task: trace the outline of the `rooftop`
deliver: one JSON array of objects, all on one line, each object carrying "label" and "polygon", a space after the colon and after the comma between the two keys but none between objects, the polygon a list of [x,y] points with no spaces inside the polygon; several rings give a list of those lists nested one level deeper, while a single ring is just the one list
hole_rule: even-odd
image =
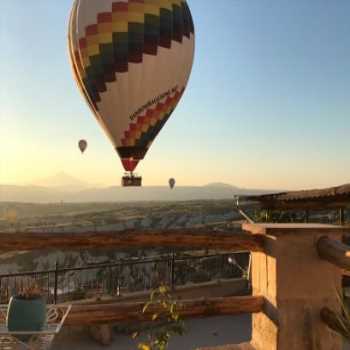
[{"label": "rooftop", "polygon": [[240,199],[245,201],[258,203],[263,209],[316,209],[336,209],[348,207],[350,206],[350,184],[344,184],[346,185],[337,186],[323,189],[303,190],[278,193],[253,196],[241,196]]}]

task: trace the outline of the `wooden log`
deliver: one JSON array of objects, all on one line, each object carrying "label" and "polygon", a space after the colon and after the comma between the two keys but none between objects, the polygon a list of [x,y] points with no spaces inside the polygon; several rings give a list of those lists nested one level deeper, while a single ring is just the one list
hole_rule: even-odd
[{"label": "wooden log", "polygon": [[0,251],[19,251],[42,250],[55,249],[64,250],[106,248],[127,248],[148,247],[152,248],[157,247],[182,247],[198,249],[208,248],[235,251],[240,251],[244,250],[251,251],[263,251],[263,237],[258,235],[238,234],[230,232],[224,233],[219,233],[209,229],[182,229],[180,230],[146,231],[135,230],[105,233],[15,233],[0,233]]},{"label": "wooden log", "polygon": [[340,320],[339,315],[338,315],[333,311],[326,307],[321,309],[320,317],[321,315],[321,320],[331,329],[340,334],[344,337],[348,339],[350,334],[349,331],[350,331],[350,327],[349,320],[346,320],[343,316]]},{"label": "wooden log", "polygon": [[[151,306],[145,313],[141,312],[145,304],[144,302],[134,302],[132,303],[122,303],[106,304],[100,303],[92,305],[73,305],[70,313],[65,323],[67,325],[80,325],[103,324],[126,322],[133,322],[137,321],[142,322],[147,321],[151,321],[153,314],[157,313],[161,317],[163,311],[161,307]],[[233,315],[245,313],[256,313],[261,311],[264,303],[264,297],[241,296],[243,297],[226,297],[205,299],[193,300],[184,300],[179,301],[178,311],[183,318],[197,318],[222,315]]]},{"label": "wooden log", "polygon": [[89,326],[89,333],[92,339],[94,340],[101,345],[105,346],[109,346],[112,344],[113,340],[113,333],[114,333],[112,328],[110,325],[106,325],[100,324],[102,325],[95,325]]},{"label": "wooden log", "polygon": [[318,240],[317,245],[317,250],[320,258],[324,259],[340,268],[343,268],[349,270],[350,268],[350,247],[344,244],[340,241],[328,238],[327,236],[323,236]]}]

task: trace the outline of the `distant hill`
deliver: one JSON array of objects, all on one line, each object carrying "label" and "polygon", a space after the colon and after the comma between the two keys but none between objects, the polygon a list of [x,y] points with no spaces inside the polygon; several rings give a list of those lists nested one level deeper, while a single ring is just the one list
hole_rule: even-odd
[{"label": "distant hill", "polygon": [[54,188],[60,191],[73,191],[86,189],[90,187],[90,185],[78,179],[63,172],[60,172],[56,174],[47,178],[41,179],[34,181],[31,185],[35,186],[44,187]]},{"label": "distant hill", "polygon": [[24,186],[4,185],[0,185],[0,201],[7,202],[5,201],[18,202],[34,202],[41,203],[53,201],[57,201],[58,196],[58,192],[52,189],[46,187],[32,186]]},{"label": "distant hill", "polygon": [[7,202],[30,202],[37,203],[60,202],[62,201],[75,203],[80,202],[118,202],[141,201],[175,201],[198,200],[204,200],[211,199],[216,200],[233,198],[234,195],[261,194],[275,192],[274,190],[244,189],[224,184],[212,184],[204,186],[190,186],[176,187],[173,191],[166,187],[150,186],[138,188],[109,187],[105,188],[90,188],[82,189],[78,187],[56,186],[14,186],[0,185],[0,201]]},{"label": "distant hill", "polygon": [[232,189],[236,190],[235,189],[239,190],[239,188],[225,183],[210,183],[206,185],[203,187],[213,188],[211,187],[216,188],[221,188]]}]

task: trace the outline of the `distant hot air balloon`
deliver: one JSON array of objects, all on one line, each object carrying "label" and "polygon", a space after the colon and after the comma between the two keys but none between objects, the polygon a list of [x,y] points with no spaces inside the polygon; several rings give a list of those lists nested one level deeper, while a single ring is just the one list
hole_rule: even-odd
[{"label": "distant hot air balloon", "polygon": [[78,144],[79,146],[80,151],[83,153],[84,153],[88,145],[86,140],[80,140]]},{"label": "distant hot air balloon", "polygon": [[172,179],[169,179],[169,186],[172,190],[173,189],[176,183],[175,179],[174,178],[170,178]]},{"label": "distant hot air balloon", "polygon": [[74,76],[81,91],[95,117],[111,141],[119,155],[125,170],[132,173],[138,164],[145,156],[152,143],[169,118],[183,95],[192,68],[194,53],[194,26],[190,10],[185,0],[75,0],[72,11],[69,27],[69,50]]}]

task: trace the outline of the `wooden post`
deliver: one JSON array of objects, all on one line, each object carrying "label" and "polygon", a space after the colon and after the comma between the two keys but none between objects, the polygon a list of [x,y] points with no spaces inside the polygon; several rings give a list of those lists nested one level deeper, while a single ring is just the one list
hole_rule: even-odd
[{"label": "wooden post", "polygon": [[340,306],[337,297],[336,290],[341,288],[341,270],[332,264],[319,258],[317,250],[317,243],[320,237],[327,236],[334,240],[340,240],[345,228],[338,226],[310,224],[243,224],[243,229],[253,235],[258,234],[265,235],[265,252],[252,252],[252,273],[253,295],[263,295],[265,299],[263,312],[253,315],[252,326],[252,339],[250,343],[237,345],[226,348],[232,350],[244,349],[265,350],[342,350],[342,341],[341,337],[329,329],[321,319],[320,312],[325,306],[333,310],[339,310]]},{"label": "wooden post", "polygon": [[343,268],[350,271],[350,247],[347,245],[342,243],[341,241],[332,239],[326,236],[323,236],[318,240],[316,245],[318,253],[321,259],[324,259],[340,268]]}]

